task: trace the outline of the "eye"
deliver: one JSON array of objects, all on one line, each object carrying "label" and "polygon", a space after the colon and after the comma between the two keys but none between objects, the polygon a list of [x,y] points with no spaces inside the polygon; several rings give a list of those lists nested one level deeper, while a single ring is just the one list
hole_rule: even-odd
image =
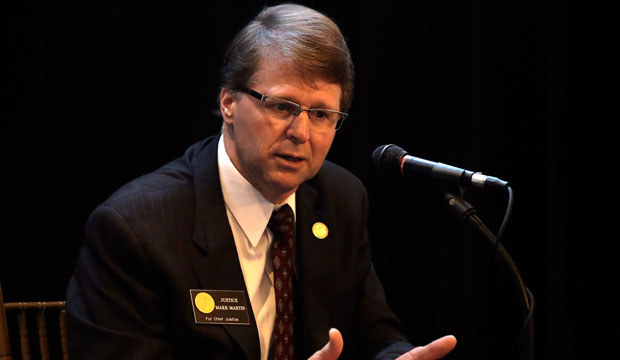
[{"label": "eye", "polygon": [[319,109],[313,110],[311,116],[313,120],[322,122],[329,121],[329,122],[338,120],[337,119],[337,114],[329,111]]},{"label": "eye", "polygon": [[322,110],[314,110],[312,114],[313,117],[317,119],[323,120],[327,118],[328,117],[328,113]]},{"label": "eye", "polygon": [[289,103],[283,102],[273,102],[271,103],[267,103],[265,104],[268,109],[275,112],[284,113],[294,113],[295,111],[295,106]]},{"label": "eye", "polygon": [[280,103],[276,105],[277,110],[279,111],[288,112],[292,111],[292,105],[287,103]]}]

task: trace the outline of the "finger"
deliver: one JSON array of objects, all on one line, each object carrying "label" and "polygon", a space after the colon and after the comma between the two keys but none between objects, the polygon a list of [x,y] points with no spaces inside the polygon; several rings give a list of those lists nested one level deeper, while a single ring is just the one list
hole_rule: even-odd
[{"label": "finger", "polygon": [[433,341],[425,346],[416,347],[398,359],[407,360],[433,360],[442,358],[446,355],[453,350],[456,345],[456,339],[453,335],[448,335]]},{"label": "finger", "polygon": [[343,347],[343,339],[341,334],[338,329],[332,328],[329,332],[329,340],[327,344],[321,349],[316,352],[311,356],[309,360],[336,360],[340,355],[342,351]]}]

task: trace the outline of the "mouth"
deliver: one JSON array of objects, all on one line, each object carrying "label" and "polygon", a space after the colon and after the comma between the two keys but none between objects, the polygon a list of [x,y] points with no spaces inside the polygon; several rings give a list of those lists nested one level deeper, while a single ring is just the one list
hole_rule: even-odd
[{"label": "mouth", "polygon": [[279,154],[276,156],[287,161],[296,163],[300,162],[304,160],[304,158],[288,154]]},{"label": "mouth", "polygon": [[280,156],[280,157],[288,161],[297,162],[302,161],[302,159],[297,157],[287,156],[285,155]]}]

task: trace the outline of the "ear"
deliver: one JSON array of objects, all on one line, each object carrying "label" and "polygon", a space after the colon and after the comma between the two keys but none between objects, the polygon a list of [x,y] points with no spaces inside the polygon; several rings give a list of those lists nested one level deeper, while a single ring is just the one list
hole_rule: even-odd
[{"label": "ear", "polygon": [[235,106],[235,97],[232,91],[222,87],[220,95],[220,110],[225,123],[228,125],[232,125]]}]

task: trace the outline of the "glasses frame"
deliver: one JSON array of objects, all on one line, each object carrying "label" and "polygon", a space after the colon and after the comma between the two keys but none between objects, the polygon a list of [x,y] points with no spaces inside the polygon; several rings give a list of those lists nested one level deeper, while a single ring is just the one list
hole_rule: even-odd
[{"label": "glasses frame", "polygon": [[340,115],[339,119],[336,122],[335,130],[338,130],[349,115],[348,113],[343,112],[329,109],[315,108],[305,108],[295,102],[277,97],[262,94],[252,89],[243,87],[238,90],[249,95],[257,99],[264,104],[266,99],[269,98],[274,99],[288,103],[295,106],[297,110],[294,114],[293,112],[294,117],[291,121],[298,117],[303,111],[308,112],[309,119],[312,119],[311,111],[323,111],[332,113],[336,113]]}]

